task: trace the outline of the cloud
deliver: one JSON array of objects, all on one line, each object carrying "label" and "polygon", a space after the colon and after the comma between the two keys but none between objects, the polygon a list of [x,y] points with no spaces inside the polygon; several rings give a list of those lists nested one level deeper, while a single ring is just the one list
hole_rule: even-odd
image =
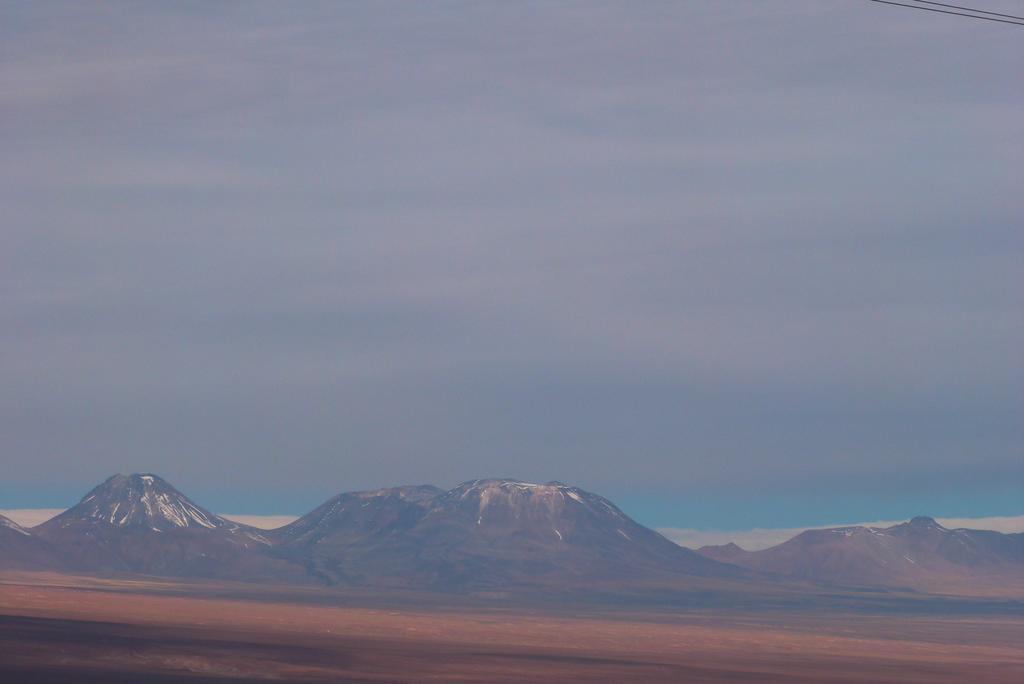
[{"label": "cloud", "polygon": [[[191,491],[231,471],[228,500],[255,488],[267,493],[269,510],[298,510],[283,498],[420,481],[442,484],[515,470],[520,477],[679,494],[806,486],[872,494],[885,482],[926,491],[1021,481],[1019,401],[1024,384],[1020,157],[1011,140],[1021,140],[1020,41],[1005,27],[846,3],[790,2],[785,11],[739,0],[730,3],[418,6],[259,3],[88,7],[75,3],[23,3],[5,14],[0,72],[0,202],[4,207],[0,272],[0,447],[19,496],[60,478],[71,492],[116,471],[155,470]],[[221,509],[246,510],[245,501],[222,500]]]},{"label": "cloud", "polygon": [[298,516],[277,515],[250,515],[222,514],[222,516],[236,522],[262,529],[275,529],[286,525],[298,519]]},{"label": "cloud", "polygon": [[[707,545],[720,545],[732,542],[745,549],[752,551],[767,548],[784,542],[807,529],[823,529],[850,526],[887,527],[907,521],[903,520],[890,520],[853,523],[842,525],[830,525],[805,528],[785,528],[765,529],[759,528],[735,531],[703,530],[676,528],[658,528],[660,533],[680,545],[694,549]],[[1004,533],[1017,533],[1024,532],[1024,515],[1019,516],[998,516],[974,518],[936,518],[937,522],[950,529],[961,528],[987,530],[992,530]]]},{"label": "cloud", "polygon": [[0,514],[27,528],[36,526],[50,519],[64,511],[66,509],[52,508],[40,508],[38,509],[0,509]]}]

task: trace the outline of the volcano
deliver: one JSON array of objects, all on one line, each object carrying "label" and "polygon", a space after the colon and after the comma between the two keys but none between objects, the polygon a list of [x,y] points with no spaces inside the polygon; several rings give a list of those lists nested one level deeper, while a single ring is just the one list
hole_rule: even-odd
[{"label": "volcano", "polygon": [[629,518],[609,500],[581,489],[556,482],[538,484],[509,479],[491,479],[466,482],[446,492],[427,485],[342,494],[277,533],[278,553],[303,565],[326,582],[456,590],[488,590],[518,586],[649,580],[658,577],[738,577],[748,574],[733,566],[722,564],[681,547]]},{"label": "volcano", "polygon": [[220,517],[199,506],[160,477],[152,474],[119,475],[111,477],[88,493],[77,505],[33,529],[32,533],[54,547],[72,568],[92,571],[127,572],[180,577],[209,577],[244,580],[288,580],[300,578],[302,574],[290,565],[271,556],[269,540],[262,531]]}]

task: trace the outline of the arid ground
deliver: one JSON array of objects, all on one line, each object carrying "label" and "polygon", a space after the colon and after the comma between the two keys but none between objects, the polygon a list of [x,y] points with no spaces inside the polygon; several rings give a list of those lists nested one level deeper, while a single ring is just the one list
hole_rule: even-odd
[{"label": "arid ground", "polygon": [[608,681],[721,682],[756,681],[817,682],[1024,682],[1024,617],[1005,611],[947,613],[928,611],[893,614],[867,611],[783,610],[752,613],[739,610],[655,610],[638,613],[623,609],[500,608],[478,603],[394,603],[350,600],[343,595],[309,590],[293,594],[241,596],[230,588],[78,578],[57,575],[11,574],[0,577],[0,681],[22,682],[343,681],[372,682]]}]

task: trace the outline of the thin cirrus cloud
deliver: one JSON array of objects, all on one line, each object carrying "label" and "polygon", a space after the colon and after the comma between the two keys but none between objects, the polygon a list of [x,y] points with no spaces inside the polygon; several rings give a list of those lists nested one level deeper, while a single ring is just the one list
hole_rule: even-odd
[{"label": "thin cirrus cloud", "polygon": [[[871,495],[935,492],[927,510],[943,511],[946,493],[967,487],[980,492],[1023,480],[1019,402],[1024,381],[1020,215],[1020,43],[1007,27],[845,3],[807,1],[776,8],[757,2],[633,6],[613,3],[344,6],[331,3],[178,6],[27,4],[5,9],[0,87],[0,198],[5,208],[0,268],[0,447],[10,459],[0,500],[7,507],[53,505],[113,472],[156,471],[194,492],[222,510],[248,510],[245,492],[259,491],[267,511],[292,510],[339,491],[427,481],[445,485],[488,474],[569,481],[616,498],[621,491],[683,497],[699,493],[819,489],[864,497],[863,518],[871,518]],[[714,509],[698,520],[664,520],[666,526],[714,526]],[[60,474],[62,494],[29,501]]]}]

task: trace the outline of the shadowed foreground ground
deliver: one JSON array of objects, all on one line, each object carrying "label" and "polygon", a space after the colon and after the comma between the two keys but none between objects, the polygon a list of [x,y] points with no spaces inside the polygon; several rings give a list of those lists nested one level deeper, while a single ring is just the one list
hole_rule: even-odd
[{"label": "shadowed foreground ground", "polygon": [[1024,682],[1024,619],[1004,616],[891,615],[804,613],[750,614],[708,611],[633,614],[621,611],[570,616],[539,610],[504,611],[483,607],[394,609],[152,594],[109,587],[9,580],[0,586],[0,681],[34,682],[335,681],[549,681],[740,682],[744,681],[953,682]]}]

